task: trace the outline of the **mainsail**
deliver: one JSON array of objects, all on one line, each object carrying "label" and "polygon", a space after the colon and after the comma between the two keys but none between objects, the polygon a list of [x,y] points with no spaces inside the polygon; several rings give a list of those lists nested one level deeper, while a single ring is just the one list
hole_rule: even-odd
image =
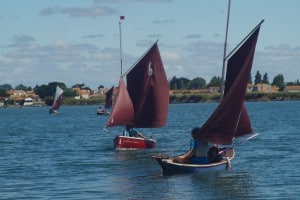
[{"label": "mainsail", "polygon": [[[115,104],[113,108],[112,113],[107,123],[107,127],[111,126],[130,125],[134,127],[144,128],[161,127],[165,125],[168,111],[169,97],[169,93],[168,82],[161,58],[157,43],[157,41],[129,71],[126,76],[127,84],[127,89],[126,88],[122,77],[121,77]],[[131,110],[131,106],[133,106],[133,110]],[[125,108],[129,110],[124,111]],[[126,95],[127,91],[129,96]],[[131,104],[130,106],[129,100]]]},{"label": "mainsail", "polygon": [[63,95],[63,90],[57,85],[55,94],[52,107],[52,110],[58,110],[61,104]]},{"label": "mainsail", "polygon": [[227,62],[227,71],[225,88],[224,97],[214,112],[202,127],[196,138],[208,141],[217,144],[231,144],[233,138],[252,132],[251,124],[244,102],[244,98],[248,81],[250,76],[256,44],[260,28],[260,23],[251,33],[247,38],[232,55]]},{"label": "mainsail", "polygon": [[160,127],[165,126],[167,117],[169,100],[169,88],[167,79],[160,53],[156,42],[145,55],[130,71],[126,76],[127,82],[127,88],[132,101],[134,106],[135,115],[134,120],[134,127],[147,128],[156,127]]}]

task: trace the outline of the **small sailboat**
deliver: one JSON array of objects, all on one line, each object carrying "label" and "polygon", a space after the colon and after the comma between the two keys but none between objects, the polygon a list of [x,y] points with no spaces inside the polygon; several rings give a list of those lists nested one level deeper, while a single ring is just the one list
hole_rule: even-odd
[{"label": "small sailboat", "polygon": [[63,90],[57,85],[54,97],[53,103],[51,109],[49,110],[49,114],[57,114],[58,112],[58,110],[61,104],[63,96]]},{"label": "small sailboat", "polygon": [[[156,41],[151,48],[138,60],[136,64],[132,67],[120,78],[115,102],[110,117],[107,122],[106,127],[117,126],[125,126],[124,134],[114,137],[114,147],[118,149],[135,149],[154,148],[156,145],[156,140],[146,137],[141,134],[136,132],[135,128],[156,128],[165,126],[167,117],[169,101],[169,86],[157,43]],[[126,76],[127,88],[124,79]]]},{"label": "small sailboat", "polygon": [[190,151],[182,155],[173,157],[157,155],[158,156],[151,156],[158,162],[162,168],[164,173],[190,172],[211,171],[223,169],[227,169],[231,167],[231,161],[234,157],[233,139],[238,137],[245,136],[249,136],[246,140],[251,138],[255,135],[252,130],[251,123],[246,107],[244,104],[244,98],[248,81],[250,76],[254,55],[257,40],[259,33],[260,27],[263,22],[263,19],[249,34],[226,58],[227,64],[225,88],[223,97],[215,110],[201,128],[200,126],[194,137],[197,141],[203,141],[207,144],[214,144],[211,146],[207,145],[207,148],[205,154],[207,161],[199,162],[193,162],[193,158],[187,156],[191,156]]},{"label": "small sailboat", "polygon": [[106,110],[109,109],[112,107],[112,101],[114,86],[112,86],[105,94],[105,105],[103,110],[101,106],[100,106],[97,111],[97,114],[100,115],[106,115],[111,113]]}]

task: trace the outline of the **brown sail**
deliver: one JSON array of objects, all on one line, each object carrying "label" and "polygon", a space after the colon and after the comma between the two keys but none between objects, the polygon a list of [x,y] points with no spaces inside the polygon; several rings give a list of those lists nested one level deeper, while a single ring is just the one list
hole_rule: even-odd
[{"label": "brown sail", "polygon": [[116,126],[120,126],[129,125],[133,123],[134,115],[134,109],[130,98],[123,79],[122,76],[119,81],[119,84],[117,92],[116,97],[115,103],[110,116],[107,122],[106,127]]},{"label": "brown sail", "polygon": [[105,108],[111,108],[112,106],[112,99],[114,87],[113,85],[106,93],[105,96],[106,94]]},{"label": "brown sail", "polygon": [[231,144],[234,136],[240,135],[242,130],[245,129],[247,133],[249,126],[251,131],[251,125],[250,120],[244,106],[244,98],[248,81],[250,74],[252,66],[255,49],[256,44],[260,28],[260,25],[253,30],[251,34],[241,46],[233,54],[228,61],[229,65],[229,74],[232,70],[232,77],[228,81],[232,83],[226,83],[229,85],[227,91],[225,88],[225,95],[219,105],[210,117],[202,127],[199,133],[196,138],[208,141],[212,143],[219,144]]},{"label": "brown sail", "polygon": [[130,70],[126,75],[127,83],[127,89],[133,104],[134,108],[134,122],[133,127],[146,128],[156,127],[160,127],[165,126],[167,117],[169,101],[169,89],[168,82],[158,47],[157,41],[146,53]]}]

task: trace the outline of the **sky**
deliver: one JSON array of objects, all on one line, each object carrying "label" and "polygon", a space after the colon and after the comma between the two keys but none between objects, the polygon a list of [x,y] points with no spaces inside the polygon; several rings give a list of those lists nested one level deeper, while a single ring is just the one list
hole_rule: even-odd
[{"label": "sky", "polygon": [[[123,65],[124,71],[130,68],[148,49],[157,40],[168,79],[183,77],[190,79],[202,76],[208,83],[213,76],[221,76],[227,12],[228,0],[61,0],[1,0],[0,13],[0,84],[10,84],[14,87],[20,84],[32,87],[56,81],[63,82],[69,87],[79,83],[83,83],[90,88],[95,89],[102,85],[106,87],[117,85],[120,74],[120,36],[119,21],[121,15],[126,17],[121,23],[122,39]],[[253,80],[257,71],[262,74],[267,73],[270,83],[277,74],[282,74],[286,82],[300,80],[300,0],[231,0],[227,54],[263,19],[265,20],[261,27],[260,33],[257,43],[252,72]]]}]

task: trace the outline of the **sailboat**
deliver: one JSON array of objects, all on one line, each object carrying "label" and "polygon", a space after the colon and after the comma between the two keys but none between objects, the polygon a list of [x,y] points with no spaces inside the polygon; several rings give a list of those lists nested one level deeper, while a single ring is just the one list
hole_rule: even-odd
[{"label": "sailboat", "polygon": [[105,105],[103,110],[101,106],[100,106],[97,111],[97,114],[100,115],[106,115],[111,113],[106,110],[109,109],[112,107],[112,99],[114,87],[113,85],[105,94]]},{"label": "sailboat", "polygon": [[[130,135],[134,130],[136,128],[157,128],[165,126],[167,117],[169,101],[169,88],[167,79],[162,60],[160,54],[158,46],[156,41],[153,45],[125,74],[121,75],[119,82],[115,103],[113,107],[112,112],[107,122],[106,127],[119,126],[124,126],[124,133],[129,132],[129,135],[124,134],[116,136],[114,139],[114,147],[118,149],[137,149],[154,148],[156,145],[156,140],[149,137],[146,137],[141,134],[135,135]],[[127,87],[126,87],[124,78],[126,77]]]},{"label": "sailboat", "polygon": [[231,161],[234,157],[235,153],[234,152],[233,141],[235,138],[244,136],[246,137],[245,141],[257,135],[252,130],[251,122],[244,102],[244,98],[248,81],[250,76],[256,44],[259,33],[260,27],[263,22],[263,19],[248,35],[226,58],[227,63],[225,89],[224,90],[224,95],[216,109],[195,135],[196,140],[204,141],[211,144],[215,144],[207,151],[207,156],[208,162],[198,163],[194,163],[188,158],[184,154],[179,156],[173,157],[157,155],[158,156],[152,156],[159,164],[162,167],[163,173],[184,172],[188,172],[211,171],[231,168]]},{"label": "sailboat", "polygon": [[57,85],[54,97],[53,103],[51,109],[49,110],[49,114],[57,114],[58,112],[58,110],[61,104],[63,96],[63,90]]}]

